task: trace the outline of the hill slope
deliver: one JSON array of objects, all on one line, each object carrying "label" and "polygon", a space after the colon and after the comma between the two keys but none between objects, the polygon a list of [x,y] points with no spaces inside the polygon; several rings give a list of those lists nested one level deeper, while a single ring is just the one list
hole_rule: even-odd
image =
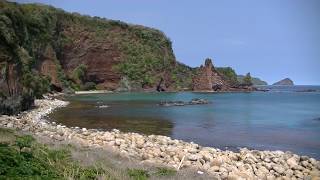
[{"label": "hill slope", "polygon": [[37,93],[41,94],[49,89],[60,90],[67,88],[77,89],[86,88],[90,84],[100,89],[116,90],[122,85],[121,81],[127,81],[131,89],[137,90],[154,88],[159,85],[166,89],[175,88],[172,79],[176,68],[180,66],[176,61],[171,45],[171,41],[159,30],[136,25],[132,25],[117,21],[95,17],[83,16],[76,13],[70,13],[48,6],[36,4],[19,4],[0,1],[0,65],[1,69],[0,84],[3,94],[18,94],[24,90],[42,91]]},{"label": "hill slope", "polygon": [[[253,85],[268,85],[268,83],[267,82],[260,79],[256,77],[252,77],[252,81]],[[245,76],[243,75],[237,75],[237,78],[238,82],[242,83]]]}]

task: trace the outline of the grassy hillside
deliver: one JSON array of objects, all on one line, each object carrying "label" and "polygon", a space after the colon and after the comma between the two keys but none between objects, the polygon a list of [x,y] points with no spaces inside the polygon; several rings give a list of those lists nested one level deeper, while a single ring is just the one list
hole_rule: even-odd
[{"label": "grassy hillside", "polygon": [[220,75],[222,75],[223,78],[228,81],[232,84],[235,85],[239,84],[237,77],[237,75],[234,69],[230,67],[217,67],[216,69]]},{"label": "grassy hillside", "polygon": [[[252,77],[252,81],[253,85],[268,85],[267,82],[264,81],[256,77]],[[241,75],[238,75],[237,78],[240,83],[244,81],[243,80],[245,76]]]},{"label": "grassy hillside", "polygon": [[[217,67],[216,69],[219,73],[220,74],[224,77],[224,79],[230,82],[235,85],[242,84],[244,83],[243,80],[245,76],[243,75],[237,75],[234,69],[230,67]],[[253,85],[268,85],[267,82],[264,81],[256,77],[252,77],[252,81]]]}]

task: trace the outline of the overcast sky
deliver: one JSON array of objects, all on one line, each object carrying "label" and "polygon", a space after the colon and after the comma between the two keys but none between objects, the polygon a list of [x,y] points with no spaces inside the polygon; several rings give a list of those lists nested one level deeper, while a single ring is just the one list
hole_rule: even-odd
[{"label": "overcast sky", "polygon": [[175,54],[178,60],[190,66],[198,66],[203,63],[205,58],[209,57],[213,59],[215,66],[232,66],[239,75],[248,72],[270,83],[289,77],[297,84],[320,84],[320,0],[227,0],[134,0],[17,0],[17,2],[38,2],[55,6],[70,12],[76,12],[93,16],[98,16],[152,27],[162,30],[172,41]]}]

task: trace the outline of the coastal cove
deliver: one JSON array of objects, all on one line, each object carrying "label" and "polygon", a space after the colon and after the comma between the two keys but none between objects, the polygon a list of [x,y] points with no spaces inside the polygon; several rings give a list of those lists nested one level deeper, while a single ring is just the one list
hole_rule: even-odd
[{"label": "coastal cove", "polygon": [[[267,92],[237,93],[193,93],[189,92],[171,93],[128,93],[96,94],[80,95],[69,97],[70,105],[64,108],[59,109],[49,116],[53,121],[63,124],[69,127],[76,127],[92,129],[111,130],[115,128],[125,132],[135,132],[149,135],[152,134],[169,136],[174,139],[180,139],[188,142],[192,141],[201,145],[233,150],[237,152],[239,147],[246,147],[250,149],[291,151],[301,155],[307,155],[319,159],[320,155],[320,125],[319,116],[320,98],[319,87],[306,87],[297,86],[293,87],[264,87],[271,90]],[[201,98],[208,99],[211,103],[203,105],[170,107],[162,107],[157,104],[162,101],[188,101],[194,98]],[[311,88],[316,89],[316,92],[300,92],[307,88]]]},{"label": "coastal cove", "polygon": [[55,123],[51,123],[47,121],[46,115],[50,114],[54,109],[68,105],[68,102],[46,97],[46,98],[35,102],[36,108],[17,116],[0,116],[0,126],[20,130],[31,133],[39,137],[48,137],[55,141],[75,143],[83,147],[100,148],[117,152],[120,156],[137,160],[140,160],[142,164],[150,164],[166,166],[174,169],[186,168],[198,171],[215,179],[238,179],[239,177],[247,179],[274,179],[278,178],[285,179],[317,179],[320,175],[320,162],[313,158],[306,156],[300,156],[290,152],[276,151],[266,151],[250,150],[243,148],[236,152],[209,147],[204,147],[197,144],[171,138],[166,136],[154,135],[146,135],[134,133],[125,133],[115,129],[111,131],[105,131],[75,127],[71,128]]}]

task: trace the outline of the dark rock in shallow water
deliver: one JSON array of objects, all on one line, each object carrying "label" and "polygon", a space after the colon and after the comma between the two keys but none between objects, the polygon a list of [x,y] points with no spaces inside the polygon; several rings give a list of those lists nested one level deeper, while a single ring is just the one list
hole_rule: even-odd
[{"label": "dark rock in shallow water", "polygon": [[172,106],[181,106],[190,105],[194,105],[209,104],[209,101],[205,99],[201,99],[195,98],[188,102],[180,101],[163,101],[158,104],[158,105],[163,106],[169,107]]},{"label": "dark rock in shallow water", "polygon": [[204,104],[208,104],[209,102],[209,101],[205,99],[200,99],[197,98],[193,99],[187,103],[189,103],[189,105]]},{"label": "dark rock in shallow water", "polygon": [[316,118],[315,118],[312,120],[319,121],[320,121],[320,117]]},{"label": "dark rock in shallow water", "polygon": [[304,90],[299,90],[295,92],[317,92],[317,90],[313,89],[306,89]]},{"label": "dark rock in shallow water", "polygon": [[258,88],[255,90],[258,91],[266,92],[270,91],[270,89]]}]

